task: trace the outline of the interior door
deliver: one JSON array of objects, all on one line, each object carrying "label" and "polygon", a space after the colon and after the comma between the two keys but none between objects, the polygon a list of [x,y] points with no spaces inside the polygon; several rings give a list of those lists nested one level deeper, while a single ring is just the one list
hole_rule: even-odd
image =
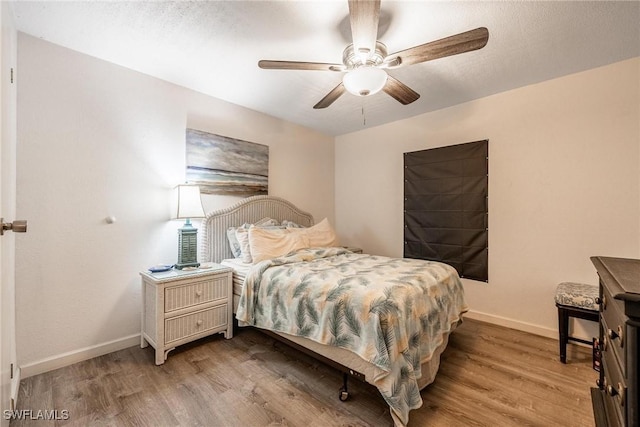
[{"label": "interior door", "polygon": [[[16,210],[16,88],[15,80],[17,35],[13,18],[12,5],[3,1],[0,6],[1,29],[0,34],[0,189],[0,218],[4,218],[4,222],[15,220]],[[16,396],[19,382],[16,366],[15,301],[15,234],[7,230],[0,235],[0,407],[2,411],[13,408],[13,403]],[[9,425],[3,411],[0,418],[2,427]]]}]

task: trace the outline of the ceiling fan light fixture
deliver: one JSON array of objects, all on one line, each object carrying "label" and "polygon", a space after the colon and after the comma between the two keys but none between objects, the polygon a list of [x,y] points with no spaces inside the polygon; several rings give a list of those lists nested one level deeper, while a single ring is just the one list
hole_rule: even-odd
[{"label": "ceiling fan light fixture", "polygon": [[357,96],[365,96],[372,95],[380,91],[385,86],[387,79],[387,74],[383,69],[372,67],[359,67],[346,73],[343,78],[343,85],[347,91]]}]

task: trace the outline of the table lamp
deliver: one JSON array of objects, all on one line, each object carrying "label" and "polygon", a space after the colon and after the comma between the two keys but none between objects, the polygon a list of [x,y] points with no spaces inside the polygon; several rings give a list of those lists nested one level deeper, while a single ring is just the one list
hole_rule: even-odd
[{"label": "table lamp", "polygon": [[198,185],[181,184],[176,187],[177,207],[177,212],[176,219],[185,219],[185,223],[183,227],[178,230],[179,244],[178,251],[178,261],[174,268],[181,269],[188,267],[199,267],[200,263],[197,262],[197,230],[191,223],[191,218],[203,218],[205,217],[200,195],[200,190]]}]

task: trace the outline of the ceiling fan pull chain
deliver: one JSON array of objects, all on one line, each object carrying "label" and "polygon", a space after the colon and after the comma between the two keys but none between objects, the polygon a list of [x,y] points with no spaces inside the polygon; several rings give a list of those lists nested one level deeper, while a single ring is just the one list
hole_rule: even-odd
[{"label": "ceiling fan pull chain", "polygon": [[366,117],[364,109],[365,97],[363,97],[362,100],[362,104],[361,111],[363,119],[363,126],[366,126]]}]

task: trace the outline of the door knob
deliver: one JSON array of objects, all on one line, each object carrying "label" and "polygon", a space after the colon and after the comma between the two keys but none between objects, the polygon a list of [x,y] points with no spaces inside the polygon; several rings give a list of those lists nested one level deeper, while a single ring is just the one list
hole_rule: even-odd
[{"label": "door knob", "polygon": [[27,231],[27,220],[16,220],[12,222],[8,223],[4,223],[4,218],[0,218],[0,235],[3,235],[5,231],[11,230],[11,231],[23,233]]}]

